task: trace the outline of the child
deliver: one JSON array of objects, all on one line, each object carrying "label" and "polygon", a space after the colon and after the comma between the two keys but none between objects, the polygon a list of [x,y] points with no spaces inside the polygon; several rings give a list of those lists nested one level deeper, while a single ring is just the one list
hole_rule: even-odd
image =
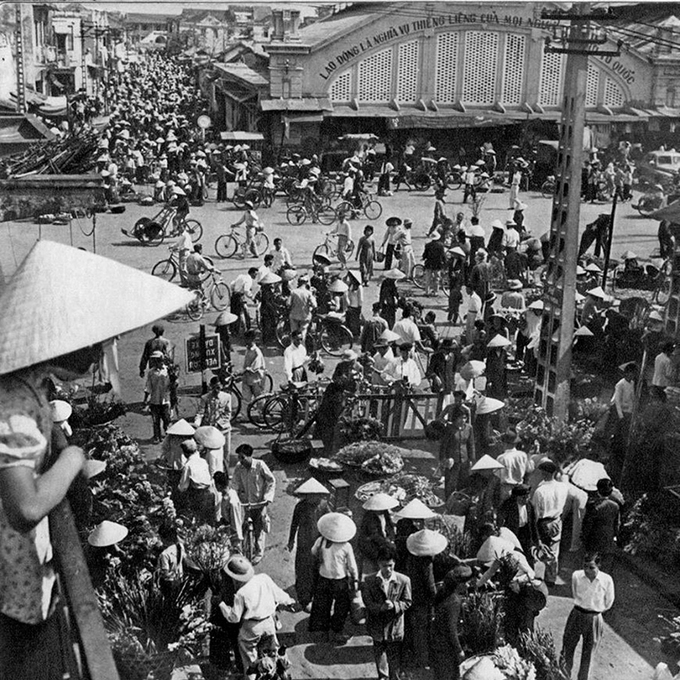
[{"label": "child", "polygon": [[356,258],[359,262],[360,269],[363,285],[367,286],[373,275],[373,265],[375,258],[375,243],[373,237],[374,229],[372,225],[367,225],[364,230],[364,234],[359,241],[356,254]]}]

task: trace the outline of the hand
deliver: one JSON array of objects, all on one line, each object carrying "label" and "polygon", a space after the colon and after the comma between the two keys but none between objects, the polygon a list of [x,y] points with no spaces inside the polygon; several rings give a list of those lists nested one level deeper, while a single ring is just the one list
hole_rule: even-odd
[{"label": "hand", "polygon": [[389,612],[394,610],[394,605],[392,601],[388,600],[381,605],[381,611]]}]

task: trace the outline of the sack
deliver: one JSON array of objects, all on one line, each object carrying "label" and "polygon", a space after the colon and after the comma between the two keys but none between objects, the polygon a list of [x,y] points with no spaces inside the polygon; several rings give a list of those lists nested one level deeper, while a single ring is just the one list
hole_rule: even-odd
[{"label": "sack", "polygon": [[380,252],[379,250],[375,252],[375,261],[378,263],[382,263],[385,259],[385,255],[381,250]]},{"label": "sack", "polygon": [[352,596],[350,604],[350,614],[352,622],[356,625],[364,625],[366,620],[366,610],[361,591],[357,590]]}]

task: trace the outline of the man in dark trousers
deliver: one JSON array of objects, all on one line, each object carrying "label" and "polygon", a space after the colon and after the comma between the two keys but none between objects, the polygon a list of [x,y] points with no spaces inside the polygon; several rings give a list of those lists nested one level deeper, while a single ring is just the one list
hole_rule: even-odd
[{"label": "man in dark trousers", "polygon": [[140,361],[139,368],[140,377],[143,378],[152,353],[156,351],[161,351],[170,364],[174,361],[174,349],[170,340],[164,337],[164,326],[161,324],[156,324],[152,326],[152,330],[154,337],[146,342],[144,348]]},{"label": "man in dark trousers", "polygon": [[507,528],[515,534],[520,542],[524,554],[531,565],[533,561],[531,548],[538,544],[534,507],[529,503],[530,487],[524,483],[516,485],[512,490],[510,498],[506,499],[501,505],[498,512],[498,526]]},{"label": "man in dark trousers", "polygon": [[607,573],[611,573],[613,567],[616,548],[616,540],[619,528],[620,518],[620,505],[610,497],[614,488],[612,481],[608,478],[602,478],[597,483],[597,497],[588,501],[582,526],[582,541],[586,553],[599,553],[602,567]]},{"label": "man in dark trousers", "polygon": [[439,290],[441,274],[446,265],[446,249],[444,243],[444,239],[441,234],[439,238],[433,239],[425,245],[423,256],[424,266],[426,281],[426,296],[436,296]]},{"label": "man in dark trousers", "polygon": [[366,579],[363,585],[363,594],[367,615],[367,630],[373,641],[375,659],[379,680],[398,680],[400,676],[400,665],[401,649],[404,636],[404,613],[411,605],[412,600],[410,579],[406,576],[394,571],[396,551],[392,544],[387,544],[378,552],[377,561],[379,569],[378,573]]}]

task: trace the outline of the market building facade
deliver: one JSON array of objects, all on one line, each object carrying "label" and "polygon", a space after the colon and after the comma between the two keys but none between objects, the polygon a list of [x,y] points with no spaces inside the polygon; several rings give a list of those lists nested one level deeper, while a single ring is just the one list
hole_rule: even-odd
[{"label": "market building facade", "polygon": [[[487,140],[501,145],[518,142],[522,136],[541,138],[554,133],[560,117],[567,56],[544,49],[557,23],[542,18],[542,10],[556,7],[550,3],[507,2],[501,5],[489,3],[360,3],[302,29],[277,36],[265,47],[270,55],[270,98],[262,101],[263,124],[275,148],[313,148],[346,133],[371,132],[398,146],[414,136],[429,140],[439,148],[456,148]],[[587,120],[597,145],[607,145],[613,136],[640,131],[655,113],[654,62],[645,54],[629,47],[618,56],[590,57],[586,94]],[[616,49],[616,42],[610,39],[606,49]]]}]

